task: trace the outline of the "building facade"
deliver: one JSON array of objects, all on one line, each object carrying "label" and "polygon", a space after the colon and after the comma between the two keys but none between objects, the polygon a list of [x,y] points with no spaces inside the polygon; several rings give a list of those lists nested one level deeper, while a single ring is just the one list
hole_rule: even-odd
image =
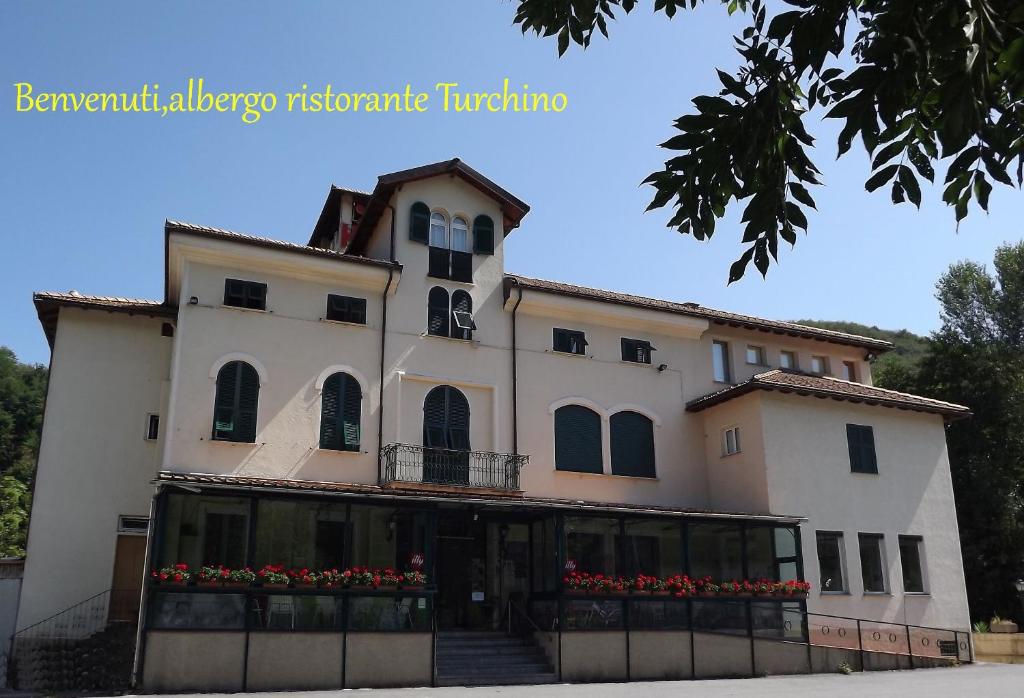
[{"label": "building facade", "polygon": [[[469,681],[461,645],[476,636],[445,633],[528,627],[541,651],[536,666],[490,678],[589,680],[759,673],[778,649],[757,642],[800,640],[850,619],[864,619],[884,639],[898,624],[912,645],[912,627],[966,630],[969,621],[943,425],[967,414],[964,407],[872,387],[871,360],[891,346],[878,340],[710,309],[511,275],[504,270],[503,243],[529,211],[527,205],[457,159],[382,176],[372,192],[332,187],[307,246],[174,221],[166,222],[165,299],[154,301],[42,292],[34,299],[53,354],[18,628],[26,628],[109,588],[141,607],[136,680],[149,690],[223,690],[424,684]],[[670,595],[583,592],[578,579],[646,579],[810,581],[810,594],[715,596],[685,584]],[[234,570],[293,570],[299,577],[280,590],[266,574],[245,584],[199,583],[203,566]],[[368,590],[330,575],[370,568]],[[174,585],[174,564],[194,576],[190,585]],[[732,667],[737,639],[753,649]]]}]

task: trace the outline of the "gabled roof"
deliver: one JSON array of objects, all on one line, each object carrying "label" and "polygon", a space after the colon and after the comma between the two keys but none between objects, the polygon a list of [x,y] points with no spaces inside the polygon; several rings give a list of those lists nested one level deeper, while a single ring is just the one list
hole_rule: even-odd
[{"label": "gabled roof", "polygon": [[159,301],[133,298],[87,295],[75,291],[63,292],[41,291],[33,294],[33,300],[39,320],[51,349],[53,348],[59,311],[60,307],[75,307],[158,317],[174,318],[177,314],[176,309]]},{"label": "gabled roof", "polygon": [[687,403],[687,411],[698,412],[757,390],[771,391],[902,409],[943,415],[950,420],[967,417],[971,414],[968,408],[961,405],[824,376],[814,375],[787,369],[775,369],[754,376],[746,381],[709,394]]},{"label": "gabled roof", "polygon": [[486,195],[492,197],[501,204],[503,215],[502,225],[505,235],[518,226],[523,217],[529,212],[530,207],[525,203],[457,158],[387,174],[380,176],[369,200],[362,218],[355,229],[353,238],[348,248],[349,253],[357,255],[364,253],[366,243],[388,204],[394,191],[401,185],[410,182],[446,174],[459,177]]},{"label": "gabled roof", "polygon": [[371,193],[351,188],[332,185],[310,237],[308,245],[315,247],[323,247],[325,241],[329,241],[337,231],[340,218],[341,199],[344,194],[352,195],[355,203],[365,206],[371,197]]},{"label": "gabled roof", "polygon": [[531,290],[602,302],[612,303],[706,319],[718,325],[746,328],[776,334],[819,340],[843,345],[860,347],[877,352],[883,352],[893,348],[892,342],[782,321],[772,320],[718,310],[690,302],[681,303],[622,293],[515,275],[507,275],[506,279],[513,285],[518,285]]}]

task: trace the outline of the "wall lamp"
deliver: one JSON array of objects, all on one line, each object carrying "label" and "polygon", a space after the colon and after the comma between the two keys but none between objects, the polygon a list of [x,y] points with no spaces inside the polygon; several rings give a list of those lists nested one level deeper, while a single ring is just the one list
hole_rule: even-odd
[{"label": "wall lamp", "polygon": [[188,304],[191,305],[198,305],[199,301],[198,297],[196,296],[191,296],[189,299]]},{"label": "wall lamp", "polygon": [[668,365],[664,363],[662,363],[657,367],[657,371],[660,373],[665,371],[668,367]]}]

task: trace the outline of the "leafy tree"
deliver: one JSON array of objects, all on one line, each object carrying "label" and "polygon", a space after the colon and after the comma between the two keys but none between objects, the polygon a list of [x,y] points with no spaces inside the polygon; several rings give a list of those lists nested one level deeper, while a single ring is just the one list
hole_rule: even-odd
[{"label": "leafy tree", "polygon": [[974,417],[950,424],[947,437],[971,610],[976,619],[988,619],[994,612],[1008,617],[1020,614],[1020,603],[1012,582],[1024,576],[1024,242],[1000,247],[995,254],[994,275],[981,265],[968,261],[953,265],[937,284],[943,323],[920,364],[917,393],[970,406]]},{"label": "leafy tree", "polygon": [[[645,180],[656,190],[648,210],[671,204],[675,211],[668,226],[707,241],[732,201],[745,201],[742,242],[749,246],[728,272],[730,283],[742,277],[751,259],[763,276],[778,252],[779,239],[795,246],[798,228],[807,232],[806,208],[816,207],[808,186],[818,185],[820,172],[805,151],[815,143],[804,127],[807,114],[817,109],[845,123],[838,138],[839,156],[847,152],[858,135],[872,159],[872,173],[865,183],[869,192],[889,185],[893,204],[908,201],[919,207],[921,200],[920,176],[933,182],[939,161],[947,160],[943,200],[954,209],[957,223],[967,215],[971,198],[986,211],[993,182],[1014,186],[1008,169],[1016,159],[1016,186],[1024,182],[1024,4],[1014,0],[783,0],[791,9],[768,16],[764,0],[718,0],[730,12],[749,12],[751,22],[734,41],[743,64],[733,75],[719,69],[720,94],[694,97],[695,112],[676,119],[677,134],[661,145],[678,153]],[[587,48],[596,30],[608,38],[610,20],[637,7],[637,0],[519,0],[514,21],[523,30],[556,37],[560,56],[574,43]],[[694,9],[705,0],[654,0],[654,10],[672,18],[680,10]]]},{"label": "leafy tree", "polygon": [[799,320],[800,324],[885,340],[893,343],[894,348],[880,356],[872,365],[872,383],[880,387],[905,392],[914,392],[916,388],[918,368],[920,362],[929,348],[930,340],[906,330],[886,330],[853,322],[833,321]]},{"label": "leafy tree", "polygon": [[5,347],[0,347],[0,555],[24,555],[31,487],[34,476],[47,379],[47,369],[40,365],[28,365],[18,362],[13,352]]}]

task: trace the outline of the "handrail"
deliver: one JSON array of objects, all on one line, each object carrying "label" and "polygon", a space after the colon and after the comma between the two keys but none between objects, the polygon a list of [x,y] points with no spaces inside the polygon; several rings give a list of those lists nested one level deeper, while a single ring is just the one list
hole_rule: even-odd
[{"label": "handrail", "polygon": [[13,637],[16,638],[30,630],[55,619],[72,611],[84,605],[94,601],[98,598],[114,591],[113,588],[109,588],[68,607],[48,617],[20,629],[15,632]]},{"label": "handrail", "polygon": [[508,613],[507,611],[508,633],[511,636],[511,623],[512,611],[514,610],[530,624],[536,632],[543,632],[537,624],[529,615],[525,610],[515,604],[511,597],[507,600]]},{"label": "handrail", "polygon": [[941,628],[930,626],[923,626],[893,621],[842,616],[815,612],[816,611],[805,611],[806,615],[819,617],[862,622],[869,623],[876,623],[900,626],[904,627],[938,631],[943,632],[972,632],[968,629]]}]

